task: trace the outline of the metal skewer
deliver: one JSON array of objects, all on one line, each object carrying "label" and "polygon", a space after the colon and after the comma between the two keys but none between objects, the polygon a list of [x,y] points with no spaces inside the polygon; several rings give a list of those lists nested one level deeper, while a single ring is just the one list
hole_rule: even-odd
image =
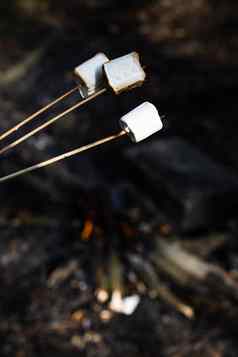
[{"label": "metal skewer", "polygon": [[67,114],[90,101],[90,100],[103,93],[106,90],[100,91],[104,86],[104,80],[103,65],[110,60],[103,53],[99,53],[77,67],[76,67],[74,71],[77,79],[78,85],[74,88],[64,94],[22,121],[1,135],[0,136],[0,141],[6,138],[17,130],[33,120],[35,118],[42,113],[78,90],[82,96],[83,100],[53,118],[48,120],[47,122],[33,130],[29,132],[20,138],[14,141],[1,149],[0,150],[0,154],[2,154],[10,149],[15,147],[29,138],[40,131],[49,126]]},{"label": "metal skewer", "polygon": [[6,146],[0,150],[0,155],[9,150],[15,147],[26,140],[33,136],[35,134],[47,127],[51,125],[61,118],[80,107],[89,102],[98,96],[104,93],[104,92],[108,89],[104,88],[87,98],[77,103],[63,112],[52,118],[45,123],[34,129],[18,139]]},{"label": "metal skewer", "polygon": [[118,133],[99,140],[95,142],[86,145],[75,149],[47,160],[34,165],[11,174],[4,177],[0,178],[0,183],[2,183],[9,180],[21,175],[28,173],[37,169],[45,167],[65,159],[81,153],[88,150],[106,143],[108,142],[116,139],[127,134],[128,133],[124,130],[123,130]]},{"label": "metal skewer", "polygon": [[6,138],[10,135],[15,132],[19,129],[27,124],[44,112],[48,110],[48,109],[52,107],[56,104],[60,102],[75,92],[79,89],[79,86],[76,86],[70,90],[54,100],[34,113],[29,116],[19,123],[10,129],[6,131],[2,134],[0,136],[0,141],[1,141]]},{"label": "metal skewer", "polygon": [[76,67],[74,71],[78,79],[79,84],[75,87],[70,90],[54,100],[25,119],[13,127],[2,134],[0,134],[0,141],[4,139],[25,125],[44,112],[48,109],[52,107],[56,104],[72,94],[78,90],[83,98],[84,99],[92,94],[96,93],[102,83],[103,76],[102,69],[103,64],[110,60],[102,53],[98,53],[98,54]]},{"label": "metal skewer", "polygon": [[45,161],[41,162],[29,167],[0,178],[0,183],[2,183],[21,175],[28,173],[37,169],[45,167],[88,150],[114,140],[128,134],[133,142],[138,142],[148,137],[162,128],[162,123],[159,115],[157,110],[154,105],[148,102],[145,102],[131,111],[127,114],[122,117],[119,122],[122,130],[116,134],[109,136],[94,142],[59,155]]}]

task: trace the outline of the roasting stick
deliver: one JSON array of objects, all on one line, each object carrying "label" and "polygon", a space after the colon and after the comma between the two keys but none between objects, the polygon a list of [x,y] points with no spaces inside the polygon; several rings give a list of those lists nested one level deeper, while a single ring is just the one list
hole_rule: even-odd
[{"label": "roasting stick", "polygon": [[[113,90],[115,94],[119,94],[124,91],[138,86],[142,84],[145,78],[145,74],[140,64],[138,55],[135,51],[129,54],[115,59],[111,61],[102,53],[98,54],[82,64],[75,68],[75,72],[80,83],[79,88],[81,95],[84,99],[61,113],[50,119],[46,122],[1,149],[0,150],[0,155],[17,146],[40,131],[51,125],[61,118],[78,108],[89,102],[105,92],[109,87]],[[24,126],[23,122],[18,124],[18,126]],[[9,130],[11,133],[15,130],[13,128]]]},{"label": "roasting stick", "polygon": [[78,154],[119,138],[124,136],[128,134],[133,142],[138,142],[148,137],[162,128],[162,123],[159,115],[157,110],[154,105],[148,102],[145,102],[127,114],[122,117],[119,122],[120,126],[122,130],[115,134],[104,138],[94,142],[59,155],[52,158],[29,167],[0,178],[0,184],[16,177],[47,166]]},{"label": "roasting stick", "polygon": [[66,98],[78,90],[83,98],[87,97],[91,94],[95,94],[96,90],[100,89],[103,79],[102,67],[105,63],[109,61],[108,57],[104,53],[99,53],[95,55],[95,56],[84,62],[74,69],[76,77],[78,77],[78,85],[54,100],[25,119],[1,135],[0,136],[0,141],[4,139],[25,125],[30,122],[41,114]]},{"label": "roasting stick", "polygon": [[[50,119],[46,122],[40,126],[27,133],[23,136],[4,147],[0,151],[0,155],[11,149],[15,147],[40,131],[51,125],[61,118],[67,114],[80,107],[92,100],[106,91],[102,88],[104,85],[104,80],[103,65],[110,60],[102,53],[98,53],[93,57],[88,60],[77,67],[76,67],[74,71],[78,82],[78,86],[74,88],[48,105],[50,107],[62,100],[74,92],[78,89],[83,99],[83,100],[77,103],[63,112]],[[45,107],[28,118],[19,123],[17,126],[11,129],[6,133],[1,136],[5,138],[19,128],[28,123],[34,118],[46,110]]]},{"label": "roasting stick", "polygon": [[15,132],[22,127],[28,123],[29,123],[34,119],[52,107],[56,104],[62,101],[66,98],[71,95],[78,90],[79,90],[79,86],[76,86],[70,90],[54,100],[34,113],[29,116],[19,123],[10,129],[6,131],[2,134],[0,136],[0,141],[1,141],[6,138],[10,135]]},{"label": "roasting stick", "polygon": [[128,134],[123,130],[117,134],[110,136],[89,144],[73,150],[57,156],[50,159],[24,169],[16,172],[16,173],[11,174],[2,178],[0,178],[0,183],[1,183],[8,180],[32,171],[38,169],[45,167],[57,162],[73,156],[81,153],[108,142],[116,139],[122,136]]},{"label": "roasting stick", "polygon": [[52,118],[45,123],[39,126],[33,130],[29,132],[15,141],[6,146],[2,149],[0,151],[0,155],[9,150],[15,147],[26,140],[45,128],[51,125],[58,120],[64,116],[75,110],[80,107],[89,102],[106,91],[106,89],[103,89],[85,99],[77,103],[63,112]]}]

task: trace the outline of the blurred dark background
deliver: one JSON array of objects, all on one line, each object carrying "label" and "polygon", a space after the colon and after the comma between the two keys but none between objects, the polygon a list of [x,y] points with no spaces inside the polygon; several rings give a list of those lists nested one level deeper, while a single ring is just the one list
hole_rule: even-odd
[{"label": "blurred dark background", "polygon": [[[152,299],[150,294],[143,292],[140,305],[131,317],[115,316],[106,324],[100,320],[101,312],[108,308],[95,303],[95,292],[106,278],[110,294],[123,276],[120,287],[125,295],[133,291],[141,295],[139,281],[129,262],[128,255],[134,252],[147,262],[146,256],[152,252],[157,238],[173,241],[199,243],[199,251],[210,242],[210,237],[224,237],[222,248],[215,247],[205,258],[226,271],[235,271],[238,267],[237,245],[236,241],[238,204],[237,108],[238,4],[233,0],[156,0],[152,1],[70,0],[9,0],[0,2],[0,127],[2,132],[62,93],[75,85],[73,68],[98,52],[105,52],[110,59],[135,51],[139,53],[147,75],[145,84],[140,88],[118,96],[108,93],[59,121],[47,130],[27,141],[1,158],[0,172],[1,176],[117,131],[119,117],[146,99],[155,104],[163,117],[164,129],[137,146],[124,139],[53,166],[16,179],[0,186],[1,201],[0,212],[1,238],[0,242],[1,290],[0,356],[70,356],[79,353],[86,356],[120,356],[125,353],[129,356],[227,356],[238,355],[233,335],[227,335],[226,322],[215,322],[207,305],[201,308],[199,302],[189,301],[199,309],[198,319],[190,323],[166,303]],[[35,121],[35,125],[80,99],[78,93]],[[186,287],[180,288],[165,275],[165,282],[186,300]],[[115,259],[122,275],[109,278]],[[49,285],[56,273],[65,277],[60,284]],[[35,126],[33,124],[12,137],[16,138]],[[75,312],[82,312],[82,319],[75,318]],[[135,324],[139,326],[135,333],[130,332]]]}]

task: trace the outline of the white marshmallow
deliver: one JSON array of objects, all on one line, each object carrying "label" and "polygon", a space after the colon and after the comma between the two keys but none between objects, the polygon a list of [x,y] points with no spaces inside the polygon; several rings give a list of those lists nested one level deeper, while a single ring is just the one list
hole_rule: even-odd
[{"label": "white marshmallow", "polygon": [[135,51],[129,54],[115,59],[108,62],[104,65],[104,69],[109,85],[113,90],[117,94],[118,94],[124,91],[141,85],[145,79],[145,73],[141,65],[139,60],[139,56]]},{"label": "white marshmallow", "polygon": [[119,122],[121,128],[127,131],[133,142],[137,142],[141,141],[145,139],[156,132],[162,129],[163,125],[158,112],[155,106],[149,102],[145,102],[127,114],[122,117]]},{"label": "white marshmallow", "polygon": [[99,90],[103,88],[105,73],[104,75],[103,66],[104,64],[109,61],[108,57],[103,53],[99,53],[75,68],[74,73],[79,79],[81,85],[79,90],[82,97],[85,98],[93,94]]}]

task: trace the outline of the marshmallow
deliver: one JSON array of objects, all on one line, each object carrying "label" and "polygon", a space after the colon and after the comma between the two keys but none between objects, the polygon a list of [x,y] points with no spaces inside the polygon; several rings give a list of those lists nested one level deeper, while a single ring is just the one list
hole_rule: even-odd
[{"label": "marshmallow", "polygon": [[141,141],[145,139],[156,132],[162,129],[163,125],[157,110],[155,106],[149,102],[145,102],[127,114],[122,117],[119,122],[121,128],[127,131],[133,142],[137,142]]},{"label": "marshmallow", "polygon": [[75,68],[74,73],[79,78],[79,82],[81,85],[79,90],[82,97],[85,98],[93,94],[102,88],[104,83],[104,77],[105,75],[103,71],[103,65],[110,60],[108,58],[104,53],[99,53]]},{"label": "marshmallow", "polygon": [[104,65],[104,69],[109,86],[111,87],[116,94],[120,94],[122,92],[133,88],[141,85],[144,81],[146,76],[144,71],[141,65],[139,60],[139,56],[135,51],[129,54],[115,59],[108,62]]}]

